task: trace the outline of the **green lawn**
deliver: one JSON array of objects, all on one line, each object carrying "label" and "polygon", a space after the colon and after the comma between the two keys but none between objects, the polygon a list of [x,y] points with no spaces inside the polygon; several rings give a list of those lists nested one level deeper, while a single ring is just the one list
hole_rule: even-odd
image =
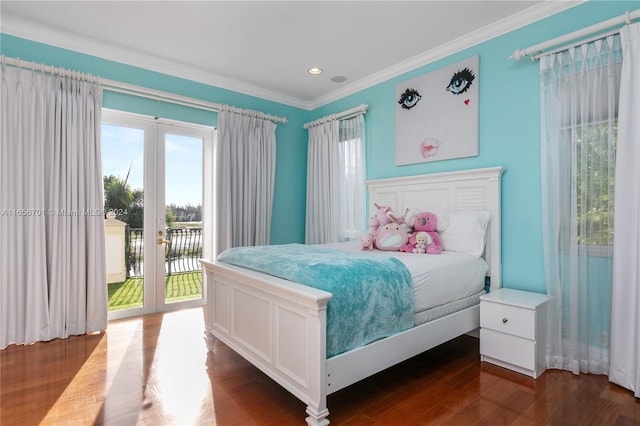
[{"label": "green lawn", "polygon": [[[108,284],[108,310],[110,311],[133,308],[142,306],[143,298],[143,281],[142,277],[132,277],[123,282]],[[197,299],[201,297],[202,293],[202,271],[193,271],[191,272],[173,274],[165,278],[165,291],[167,302],[174,302],[182,300]]]}]

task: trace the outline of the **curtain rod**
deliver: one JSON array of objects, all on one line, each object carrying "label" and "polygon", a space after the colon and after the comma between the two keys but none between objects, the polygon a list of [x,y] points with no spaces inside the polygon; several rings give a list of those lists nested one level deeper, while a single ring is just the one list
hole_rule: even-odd
[{"label": "curtain rod", "polygon": [[105,79],[87,74],[58,67],[51,66],[9,57],[2,55],[1,59],[1,63],[17,67],[29,68],[35,71],[79,79],[87,81],[91,78],[99,81],[104,90],[130,95],[193,108],[215,112],[219,112],[225,110],[240,114],[276,122],[286,123],[288,119],[252,110],[239,108],[232,106],[215,103],[139,86],[129,84],[113,80]]},{"label": "curtain rod", "polygon": [[[628,11],[624,14],[599,23],[547,41],[522,49],[516,49],[509,59],[518,60],[533,53],[537,54],[532,57],[533,61],[546,54],[540,54],[543,50],[563,44],[573,42],[574,45],[580,42],[579,39],[621,24],[629,24],[640,17],[640,8],[633,11]],[[608,35],[615,34],[620,29],[606,34]],[[572,43],[564,47],[566,48],[571,47]]]},{"label": "curtain rod", "polygon": [[332,114],[304,124],[304,128],[307,129],[334,120],[350,118],[360,114],[365,114],[367,111],[368,105],[362,104],[358,106],[342,112],[336,114]]}]

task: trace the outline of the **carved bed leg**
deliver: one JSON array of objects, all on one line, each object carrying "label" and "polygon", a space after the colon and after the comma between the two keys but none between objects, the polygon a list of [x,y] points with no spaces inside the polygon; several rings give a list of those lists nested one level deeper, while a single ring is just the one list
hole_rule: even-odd
[{"label": "carved bed leg", "polygon": [[207,350],[212,352],[215,344],[218,339],[209,331],[205,329],[204,336],[206,342]]},{"label": "carved bed leg", "polygon": [[329,413],[328,409],[325,408],[319,411],[316,407],[310,405],[306,407],[306,412],[309,416],[305,420],[309,426],[326,426],[330,423],[327,417]]}]

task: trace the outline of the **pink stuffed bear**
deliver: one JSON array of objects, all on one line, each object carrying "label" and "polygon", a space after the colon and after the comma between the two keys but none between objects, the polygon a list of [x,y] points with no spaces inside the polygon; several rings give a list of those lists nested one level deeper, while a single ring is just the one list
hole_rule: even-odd
[{"label": "pink stuffed bear", "polygon": [[422,212],[417,214],[413,222],[413,229],[414,231],[411,235],[407,244],[403,245],[400,250],[404,252],[414,253],[414,248],[416,248],[416,237],[418,233],[425,232],[428,237],[425,251],[429,254],[440,254],[443,250],[443,246],[441,238],[437,231],[437,218],[434,213],[426,212]]}]

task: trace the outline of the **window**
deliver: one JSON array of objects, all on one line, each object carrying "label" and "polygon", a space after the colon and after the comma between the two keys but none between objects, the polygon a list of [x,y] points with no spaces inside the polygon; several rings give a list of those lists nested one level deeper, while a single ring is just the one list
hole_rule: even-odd
[{"label": "window", "polygon": [[[619,98],[619,78],[621,59],[619,52],[619,36],[584,45],[544,59],[545,67],[542,77],[550,84],[544,88],[543,98],[547,100],[543,107],[551,109],[544,112],[544,127],[547,140],[546,153],[546,174],[543,179],[549,179],[549,183],[558,189],[550,189],[551,203],[557,203],[554,212],[558,215],[560,247],[564,252],[574,243],[585,247],[590,255],[612,255],[613,235],[615,162],[617,139],[617,118]],[[559,199],[553,200],[554,194]]]},{"label": "window", "polygon": [[583,131],[573,135],[572,140],[576,141],[576,157],[577,167],[576,180],[577,204],[579,213],[577,224],[577,237],[579,243],[598,246],[613,246],[614,181],[615,177],[615,156],[617,125],[617,120],[612,128],[606,123],[588,125]]},{"label": "window", "polygon": [[[590,123],[576,128],[562,130],[566,134],[562,139],[567,141],[568,149],[566,156],[567,172],[572,175],[566,180],[568,194],[563,199],[564,210],[562,225],[573,241],[587,246],[591,255],[611,255],[610,249],[613,245],[615,161],[617,138],[617,120],[612,122]],[[575,216],[575,221],[570,220]]]},{"label": "window", "polygon": [[339,154],[341,162],[340,167],[340,241],[356,240],[365,231],[366,207],[366,202],[364,156],[364,130],[359,122],[358,117],[362,119],[362,115],[355,118],[341,121],[339,127]]}]

